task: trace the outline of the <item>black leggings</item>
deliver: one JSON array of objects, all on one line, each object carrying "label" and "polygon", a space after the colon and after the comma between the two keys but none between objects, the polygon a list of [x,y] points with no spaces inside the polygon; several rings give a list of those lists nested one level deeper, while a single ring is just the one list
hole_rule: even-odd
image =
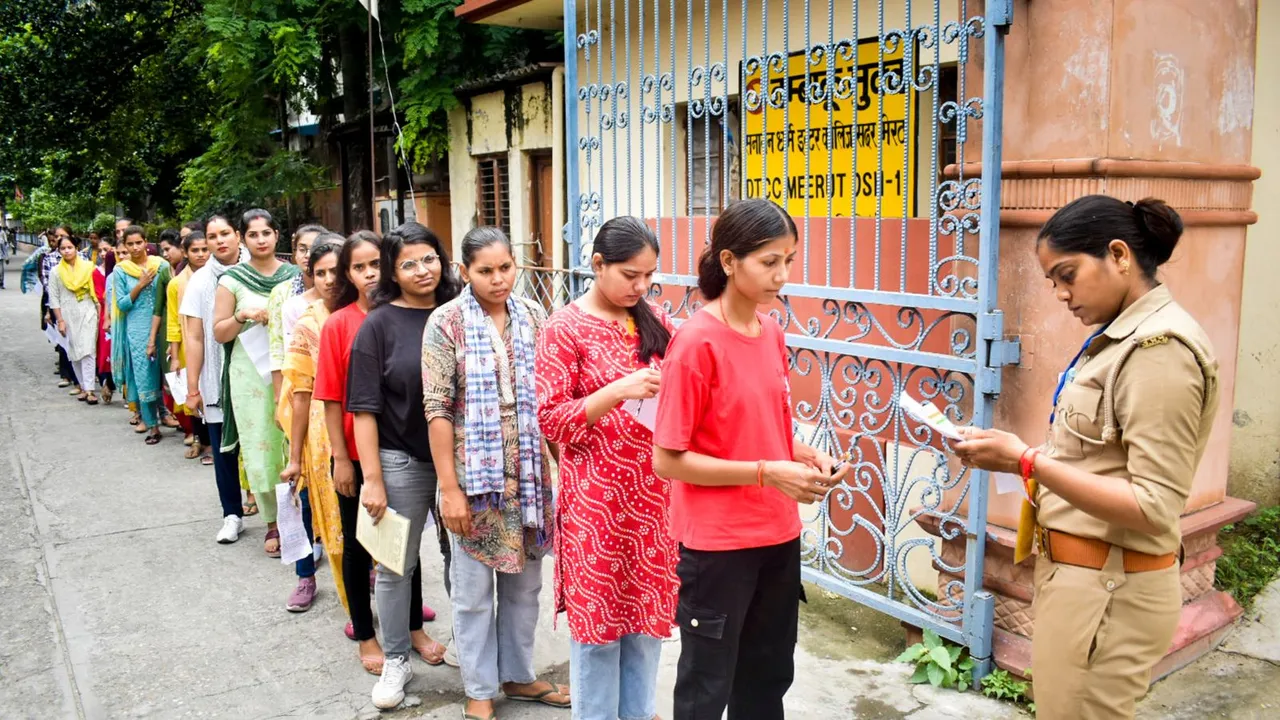
[{"label": "black leggings", "polygon": [[[356,538],[357,520],[360,506],[359,497],[363,482],[363,477],[360,462],[354,462],[355,498],[337,494],[343,535],[343,554],[342,567],[348,608],[357,642],[375,638],[372,609],[370,575],[373,565],[373,559]],[[421,630],[423,623],[421,610],[423,605],[420,564],[414,569],[411,598],[409,624],[411,632]]]}]

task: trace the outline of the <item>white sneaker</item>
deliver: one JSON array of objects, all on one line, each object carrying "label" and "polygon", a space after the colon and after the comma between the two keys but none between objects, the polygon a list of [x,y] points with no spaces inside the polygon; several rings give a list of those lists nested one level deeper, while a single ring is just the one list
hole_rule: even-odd
[{"label": "white sneaker", "polygon": [[404,688],[414,675],[408,657],[398,656],[388,656],[385,660],[380,678],[372,690],[372,701],[375,707],[384,710],[394,709],[404,700],[405,695]]},{"label": "white sneaker", "polygon": [[313,544],[313,562],[318,563],[324,558],[324,548],[322,544],[317,542]]},{"label": "white sneaker", "polygon": [[237,541],[240,533],[243,531],[243,521],[240,517],[233,515],[229,515],[224,518],[222,527],[216,537],[217,542],[221,544],[230,544]]}]

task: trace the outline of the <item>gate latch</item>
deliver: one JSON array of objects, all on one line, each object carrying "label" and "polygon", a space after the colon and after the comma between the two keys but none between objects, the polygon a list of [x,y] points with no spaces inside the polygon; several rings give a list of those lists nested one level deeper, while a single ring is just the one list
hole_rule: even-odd
[{"label": "gate latch", "polygon": [[1005,337],[1003,331],[1003,313],[997,310],[986,314],[986,322],[981,324],[985,331],[982,339],[989,343],[987,367],[992,368],[1000,368],[1020,364],[1021,358],[1021,343],[1018,337]]}]

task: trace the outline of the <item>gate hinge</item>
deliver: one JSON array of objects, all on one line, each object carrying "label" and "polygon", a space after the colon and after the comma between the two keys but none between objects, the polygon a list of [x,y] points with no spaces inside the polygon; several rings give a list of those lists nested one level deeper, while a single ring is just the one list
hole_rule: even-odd
[{"label": "gate hinge", "polygon": [[986,14],[987,20],[993,27],[1006,28],[1012,24],[1014,11],[1013,6],[1013,0],[988,0],[986,7]]},{"label": "gate hinge", "polygon": [[1020,340],[1017,336],[1005,337],[1003,331],[1003,313],[997,310],[985,314],[985,320],[982,324],[983,330],[983,340],[989,343],[987,358],[987,368],[1000,368],[1019,364],[1021,359],[1021,345]]}]

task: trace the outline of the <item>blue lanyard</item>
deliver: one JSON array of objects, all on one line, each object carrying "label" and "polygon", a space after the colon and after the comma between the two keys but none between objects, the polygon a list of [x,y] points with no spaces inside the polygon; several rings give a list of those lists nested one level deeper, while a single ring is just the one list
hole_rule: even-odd
[{"label": "blue lanyard", "polygon": [[1094,340],[1104,333],[1110,324],[1103,326],[1093,333],[1083,344],[1063,373],[1059,377],[1053,397],[1053,405],[1051,412],[1049,424],[1052,428],[1056,417],[1056,410],[1061,395],[1067,383],[1072,371]]}]

